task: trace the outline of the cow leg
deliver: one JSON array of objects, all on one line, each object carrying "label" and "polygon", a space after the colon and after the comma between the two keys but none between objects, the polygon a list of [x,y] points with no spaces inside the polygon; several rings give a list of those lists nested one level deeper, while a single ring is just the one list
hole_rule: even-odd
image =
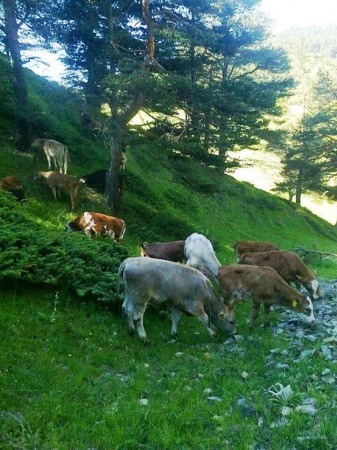
[{"label": "cow leg", "polygon": [[269,316],[271,305],[272,304],[264,303],[264,326],[265,328],[269,327],[270,323],[269,318]]},{"label": "cow leg", "polygon": [[210,336],[214,337],[216,335],[215,331],[210,328],[210,322],[209,317],[206,313],[202,307],[199,308],[194,310],[189,311],[192,315],[196,317],[199,321],[207,330]]},{"label": "cow leg", "polygon": [[59,170],[61,174],[62,172],[63,174],[63,158],[61,155],[58,159]]},{"label": "cow leg", "polygon": [[71,191],[70,192],[71,201],[72,207],[72,211],[74,211],[76,206],[77,194],[78,190],[78,186],[77,186]]},{"label": "cow leg", "polygon": [[49,154],[45,152],[47,158],[48,164],[48,169],[51,170],[51,158]]},{"label": "cow leg", "polygon": [[259,314],[259,312],[261,304],[253,302],[252,304],[251,319],[251,327],[253,328],[255,325],[256,320]]},{"label": "cow leg", "polygon": [[122,308],[123,309],[125,314],[127,327],[129,335],[130,334],[134,334],[135,330],[135,327],[132,315],[132,303],[128,297],[125,297],[125,299],[123,303]]},{"label": "cow leg", "polygon": [[146,307],[146,305],[140,304],[139,303],[134,305],[133,310],[133,318],[136,329],[140,338],[143,342],[144,344],[148,344],[149,343],[144,327],[143,322],[143,318]]},{"label": "cow leg", "polygon": [[57,191],[56,187],[52,186],[51,185],[51,189],[55,200],[57,201]]},{"label": "cow leg", "polygon": [[175,339],[176,339],[178,335],[177,329],[178,323],[182,315],[182,312],[179,310],[173,307],[172,308],[172,319],[171,336]]}]

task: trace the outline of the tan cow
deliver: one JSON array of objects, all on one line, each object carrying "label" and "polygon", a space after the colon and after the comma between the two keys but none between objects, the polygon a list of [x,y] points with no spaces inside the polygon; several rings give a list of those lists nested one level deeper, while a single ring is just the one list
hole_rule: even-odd
[{"label": "tan cow", "polygon": [[183,262],[184,258],[184,249],[185,243],[184,239],[179,241],[165,242],[153,243],[151,244],[144,241],[141,245],[141,256],[153,258],[157,259],[161,259],[176,262]]},{"label": "tan cow", "polygon": [[95,237],[99,235],[104,236],[109,236],[118,242],[122,240],[124,236],[125,232],[125,224],[123,220],[116,217],[110,216],[103,214],[95,212],[89,211],[91,212],[84,212],[73,221],[68,222],[66,226],[67,231],[78,231],[82,232],[87,235]]},{"label": "tan cow", "polygon": [[79,185],[85,181],[74,176],[72,176],[52,171],[46,172],[39,172],[35,178],[43,179],[50,188],[56,201],[58,196],[57,189],[64,189],[68,191],[71,199],[72,210],[73,212],[76,206]]},{"label": "tan cow", "polygon": [[27,201],[26,200],[24,189],[22,185],[19,181],[18,179],[13,176],[7,176],[0,180],[0,188],[11,193],[16,197],[18,201],[23,202]]},{"label": "tan cow", "polygon": [[319,289],[319,283],[315,274],[311,273],[305,264],[296,253],[288,251],[278,251],[274,250],[272,251],[251,253],[241,255],[239,263],[243,264],[272,267],[289,285],[293,281],[299,289],[301,284],[306,289],[313,299],[317,299],[321,297]]},{"label": "tan cow", "polygon": [[260,241],[237,241],[233,246],[234,251],[238,261],[240,256],[241,255],[245,253],[262,252],[273,250],[278,250],[278,249],[273,243]]},{"label": "tan cow", "polygon": [[219,284],[226,304],[230,304],[235,300],[252,299],[251,325],[254,326],[261,304],[264,304],[264,325],[269,326],[269,314],[271,306],[275,304],[289,308],[308,316],[307,321],[312,323],[315,319],[313,313],[313,307],[310,298],[305,296],[291,287],[271,268],[247,265],[229,265],[220,268],[218,274]]},{"label": "tan cow", "polygon": [[32,147],[42,148],[47,158],[48,164],[48,169],[50,170],[52,169],[51,164],[52,159],[53,161],[55,170],[59,170],[59,172],[67,174],[68,163],[69,157],[69,152],[67,146],[57,141],[49,139],[35,139],[32,144]]},{"label": "tan cow", "polygon": [[123,277],[125,288],[125,297],[123,308],[126,314],[129,331],[133,332],[136,328],[140,338],[144,343],[148,342],[143,323],[144,313],[149,302],[159,305],[168,304],[172,306],[172,324],[171,333],[173,337],[177,337],[177,326],[182,314],[195,316],[206,329],[211,336],[216,335],[210,324],[229,334],[236,334],[234,305],[224,305],[213,291],[211,283],[206,276],[196,269],[173,262],[158,259],[138,257],[124,259],[119,268],[118,274],[117,295],[119,290],[119,281]]}]

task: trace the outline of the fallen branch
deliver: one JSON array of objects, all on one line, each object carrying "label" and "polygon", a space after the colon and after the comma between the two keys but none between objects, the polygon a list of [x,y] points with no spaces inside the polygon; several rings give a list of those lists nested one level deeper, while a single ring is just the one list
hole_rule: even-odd
[{"label": "fallen branch", "polygon": [[305,256],[309,254],[315,254],[321,256],[331,256],[337,258],[337,254],[332,253],[328,252],[322,252],[315,250],[310,250],[302,248],[296,248],[292,250],[296,253],[302,253],[303,256]]}]

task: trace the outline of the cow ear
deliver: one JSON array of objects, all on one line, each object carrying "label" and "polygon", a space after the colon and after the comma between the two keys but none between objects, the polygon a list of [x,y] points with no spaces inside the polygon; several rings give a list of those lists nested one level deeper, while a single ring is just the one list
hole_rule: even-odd
[{"label": "cow ear", "polygon": [[225,320],[226,316],[226,314],[222,311],[218,314],[218,318],[221,320]]},{"label": "cow ear", "polygon": [[298,303],[299,302],[295,299],[293,299],[292,304],[292,305],[294,308],[297,307]]}]

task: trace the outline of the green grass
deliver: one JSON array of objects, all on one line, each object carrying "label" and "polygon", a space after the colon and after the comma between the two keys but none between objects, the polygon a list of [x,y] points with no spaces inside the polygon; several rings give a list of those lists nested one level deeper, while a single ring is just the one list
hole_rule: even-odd
[{"label": "green grass", "polygon": [[[335,375],[336,369],[334,363],[327,363],[317,351],[309,363],[291,363],[298,352],[296,345],[281,336],[274,337],[270,330],[259,328],[251,333],[246,323],[250,305],[245,305],[240,309],[238,328],[244,340],[237,342],[220,336],[215,340],[211,340],[204,329],[192,318],[183,317],[178,341],[171,344],[169,335],[170,325],[169,316],[148,311],[145,317],[145,325],[152,343],[145,348],[136,337],[128,336],[120,313],[90,302],[80,303],[55,290],[48,291],[17,287],[3,289],[0,326],[2,346],[0,361],[2,440],[0,448],[75,449],[97,448],[102,449],[219,449],[247,449],[253,446],[274,449],[302,448],[329,449],[336,448],[334,385],[324,385],[324,390],[317,390],[311,376],[318,375],[328,366]],[[267,389],[277,382],[286,385],[290,383],[295,394],[288,406],[295,406],[302,399],[313,396],[318,402],[318,414],[314,418],[295,412],[291,414],[288,426],[272,428],[272,424],[280,419],[282,403],[274,402]],[[274,354],[275,362],[290,363],[290,370],[278,370],[267,364],[274,348],[288,350],[289,355]],[[247,412],[241,410],[236,402],[243,396],[250,408]],[[310,438],[305,444],[299,444],[297,437],[309,434]],[[279,311],[272,314],[273,323],[281,317]],[[306,348],[319,348],[319,344],[306,343]],[[140,399],[148,399],[148,405],[140,405]],[[210,396],[217,397],[221,401],[207,400]],[[249,374],[246,380],[242,375],[243,370]]]},{"label": "green grass", "polygon": [[[127,334],[120,308],[113,310],[110,305],[81,299],[60,286],[26,284],[15,280],[2,281],[0,317],[1,346],[0,359],[0,448],[78,450],[145,449],[298,449],[337,449],[335,428],[336,386],[314,380],[328,367],[336,377],[336,364],[325,360],[320,350],[323,341],[310,342],[275,334],[260,327],[251,332],[246,322],[250,311],[249,303],[237,307],[237,327],[242,339],[237,341],[220,336],[213,341],[195,319],[182,317],[178,342],[171,343],[169,315],[147,310],[144,322],[151,344],[145,348],[138,338]],[[337,253],[337,229],[305,210],[228,176],[221,177],[192,162],[178,162],[167,157],[160,145],[146,145],[133,134],[127,150],[126,189],[120,215],[125,220],[127,230],[122,245],[132,255],[139,255],[139,242],[183,239],[195,231],[205,234],[213,243],[219,260],[224,264],[235,263],[232,244],[239,239],[271,240],[283,249],[305,248]],[[70,201],[66,192],[56,204],[49,190],[32,178],[36,171],[46,169],[46,161],[42,158],[35,163],[31,154],[14,153],[10,118],[0,109],[1,176],[16,175],[26,188],[28,202],[17,209],[46,237],[55,232],[62,241],[64,224],[85,210],[109,212],[102,196],[85,186],[81,189],[77,211],[70,213]],[[31,95],[35,110],[36,124],[42,127],[44,134],[68,144],[71,154],[70,173],[80,175],[105,167],[109,150],[97,139],[91,140],[79,127],[79,113],[74,98],[66,96],[65,90],[47,83],[44,90],[38,77],[29,74]],[[293,411],[286,426],[276,426],[281,417],[281,404],[274,401],[268,389],[277,382],[291,386],[295,393],[288,406],[295,406],[308,396],[318,401],[318,414],[314,418]],[[321,278],[336,278],[337,263],[334,258],[313,258],[308,262]],[[316,349],[311,359],[294,363],[302,349]],[[271,313],[272,325],[281,319],[282,311]],[[102,238],[87,245],[91,248],[111,241]],[[250,408],[243,410],[237,403],[243,396]],[[289,370],[277,369],[275,363],[288,363]],[[140,399],[148,399],[148,405],[140,405]],[[209,400],[210,395],[222,401]]]}]

